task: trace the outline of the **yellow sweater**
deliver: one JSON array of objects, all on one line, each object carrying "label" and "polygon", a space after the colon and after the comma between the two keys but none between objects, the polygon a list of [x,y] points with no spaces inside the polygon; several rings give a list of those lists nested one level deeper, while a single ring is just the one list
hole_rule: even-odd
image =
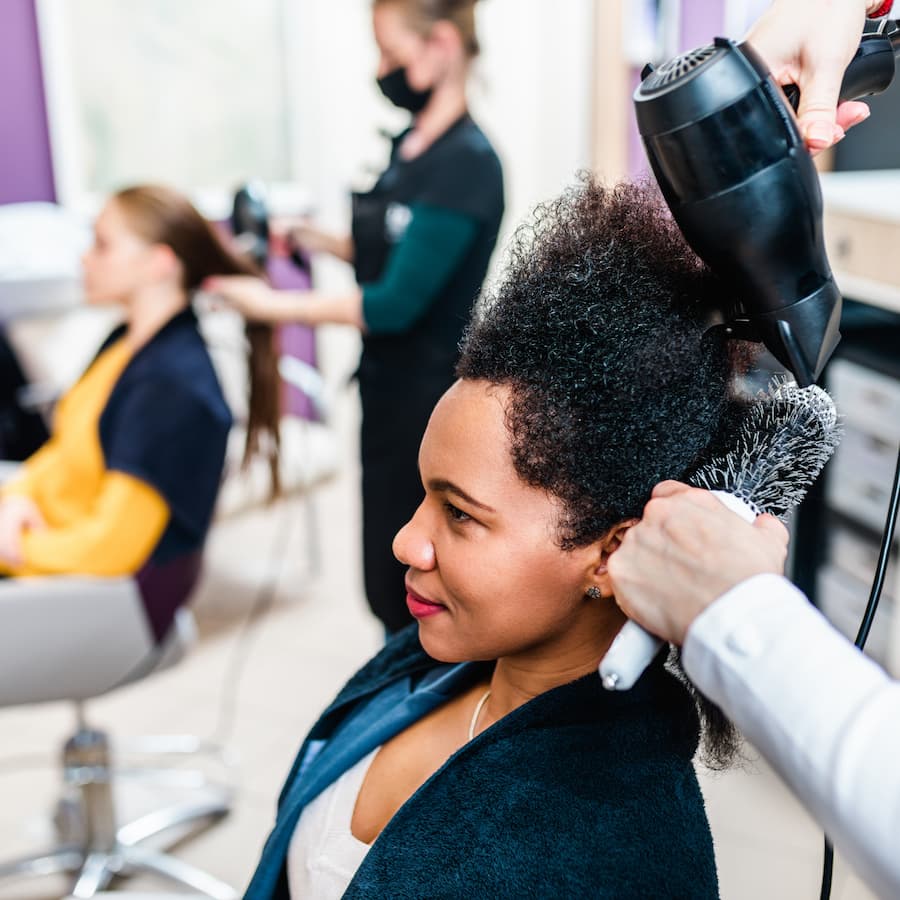
[{"label": "yellow sweater", "polygon": [[147,483],[126,473],[107,470],[99,434],[99,421],[116,382],[132,356],[124,339],[106,348],[76,385],[59,401],[50,440],[23,464],[23,471],[4,488],[4,495],[19,494],[29,497],[38,505],[48,527],[23,533],[23,564],[17,567],[0,558],[0,573],[18,576],[60,574],[111,576],[134,574],[150,556],[169,523],[170,511],[165,499]]}]

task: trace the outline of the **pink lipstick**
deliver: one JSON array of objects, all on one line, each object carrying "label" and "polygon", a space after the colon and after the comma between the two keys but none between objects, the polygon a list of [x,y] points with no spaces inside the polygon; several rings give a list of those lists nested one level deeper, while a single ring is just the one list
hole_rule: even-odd
[{"label": "pink lipstick", "polygon": [[429,600],[420,596],[407,587],[407,605],[411,614],[418,619],[426,618],[437,614],[446,611],[447,607],[442,604]]}]

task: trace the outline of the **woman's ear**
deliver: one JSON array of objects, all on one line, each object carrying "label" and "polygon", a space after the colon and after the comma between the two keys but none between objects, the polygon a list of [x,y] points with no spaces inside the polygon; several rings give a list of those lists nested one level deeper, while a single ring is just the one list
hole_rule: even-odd
[{"label": "woman's ear", "polygon": [[440,20],[432,26],[429,36],[431,43],[440,48],[442,54],[449,62],[465,56],[462,37],[459,31],[450,21]]},{"label": "woman's ear", "polygon": [[594,544],[596,551],[596,562],[592,575],[592,587],[596,587],[602,597],[612,597],[614,594],[608,572],[607,565],[609,558],[618,548],[628,530],[640,521],[636,518],[623,521],[615,526]]},{"label": "woman's ear", "polygon": [[182,265],[174,250],[166,244],[159,243],[152,245],[149,249],[151,270],[154,276],[161,280],[169,280],[173,279],[181,280]]}]

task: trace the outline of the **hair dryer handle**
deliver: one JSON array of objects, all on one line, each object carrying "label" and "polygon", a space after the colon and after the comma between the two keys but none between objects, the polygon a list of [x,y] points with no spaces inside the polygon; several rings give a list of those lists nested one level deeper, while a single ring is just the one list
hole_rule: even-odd
[{"label": "hair dryer handle", "polygon": [[[895,20],[888,22],[883,32],[863,35],[860,45],[845,72],[839,95],[839,101],[855,100],[882,92],[888,88],[894,78],[896,57],[900,51],[900,22]],[[792,108],[797,111],[800,99],[800,88],[795,84],[783,85],[783,90]]]},{"label": "hair dryer handle", "polygon": [[[613,641],[598,668],[603,686],[608,690],[617,690],[622,691],[631,689],[659,652],[664,643],[661,639],[650,634],[634,621],[627,621]],[[722,491],[711,491],[726,507],[748,522],[753,522],[757,513],[749,504],[735,495]]]}]

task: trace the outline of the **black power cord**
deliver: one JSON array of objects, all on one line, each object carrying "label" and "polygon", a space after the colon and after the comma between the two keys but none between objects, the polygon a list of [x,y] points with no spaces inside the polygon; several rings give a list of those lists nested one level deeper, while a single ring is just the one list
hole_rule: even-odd
[{"label": "black power cord", "polygon": [[[862,651],[869,635],[880,599],[886,576],[900,504],[900,450],[898,456],[894,478],[876,571],[870,595],[854,645]],[[825,839],[822,882],[820,900],[829,900],[831,892],[834,853],[833,846],[826,835]]]}]

